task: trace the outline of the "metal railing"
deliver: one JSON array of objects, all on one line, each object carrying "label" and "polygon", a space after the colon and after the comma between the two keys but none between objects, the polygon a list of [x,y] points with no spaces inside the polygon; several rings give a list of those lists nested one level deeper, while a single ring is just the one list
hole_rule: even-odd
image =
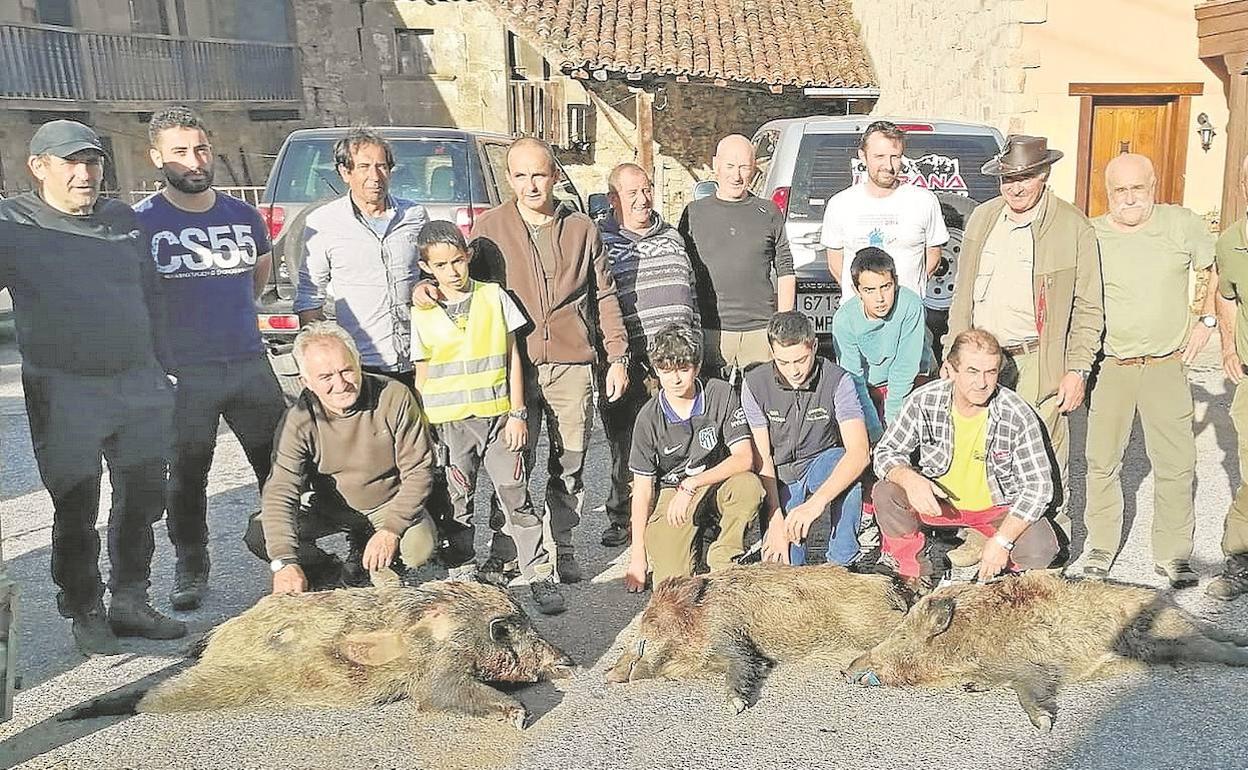
[{"label": "metal railing", "polygon": [[[213,189],[220,193],[230,195],[254,206],[259,205],[265,186],[224,186],[214,185]],[[149,187],[145,185],[145,189],[128,191],[128,202],[132,205],[163,188],[161,184],[154,184]]]},{"label": "metal railing", "polygon": [[88,101],[242,101],[255,102],[298,101],[302,96],[295,45],[289,44],[187,39],[160,35],[102,33],[37,26],[0,24],[0,98]]}]

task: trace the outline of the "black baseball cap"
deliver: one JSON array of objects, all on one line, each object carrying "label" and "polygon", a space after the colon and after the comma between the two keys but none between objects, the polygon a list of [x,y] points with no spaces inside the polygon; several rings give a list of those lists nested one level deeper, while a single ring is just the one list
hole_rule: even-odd
[{"label": "black baseball cap", "polygon": [[76,121],[62,119],[44,123],[35,133],[31,140],[29,150],[31,155],[40,155],[47,154],[62,158],[86,150],[93,150],[103,155],[107,155],[98,136],[90,127]]}]

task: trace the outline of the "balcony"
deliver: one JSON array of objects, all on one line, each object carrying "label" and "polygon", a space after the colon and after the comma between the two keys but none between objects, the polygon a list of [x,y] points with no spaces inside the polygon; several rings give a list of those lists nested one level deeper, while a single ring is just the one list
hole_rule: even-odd
[{"label": "balcony", "polygon": [[42,26],[0,24],[0,102],[6,99],[87,102],[296,102],[302,99],[297,53],[293,44],[283,44],[179,38],[159,35],[100,33]]}]

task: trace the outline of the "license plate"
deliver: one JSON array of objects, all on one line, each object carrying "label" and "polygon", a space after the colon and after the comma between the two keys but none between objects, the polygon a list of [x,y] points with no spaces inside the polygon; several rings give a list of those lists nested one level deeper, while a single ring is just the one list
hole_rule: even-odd
[{"label": "license plate", "polygon": [[797,298],[797,309],[811,319],[817,334],[831,335],[832,331],[832,322],[834,314],[839,304],[840,295],[832,293],[798,293]]}]

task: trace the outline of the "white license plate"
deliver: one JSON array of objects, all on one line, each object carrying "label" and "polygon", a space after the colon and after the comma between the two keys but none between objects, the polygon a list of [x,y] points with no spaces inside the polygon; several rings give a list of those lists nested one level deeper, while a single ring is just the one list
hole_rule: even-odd
[{"label": "white license plate", "polygon": [[812,320],[817,334],[831,334],[833,316],[839,304],[840,295],[831,293],[798,293],[797,298],[797,309]]}]

